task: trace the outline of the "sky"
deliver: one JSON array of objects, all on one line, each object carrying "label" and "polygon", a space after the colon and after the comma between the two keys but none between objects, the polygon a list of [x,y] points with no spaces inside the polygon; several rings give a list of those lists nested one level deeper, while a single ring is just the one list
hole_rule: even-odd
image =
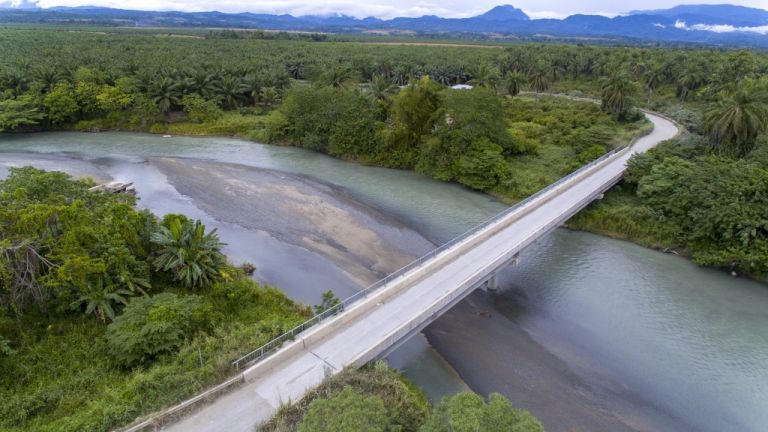
[{"label": "sky", "polygon": [[[36,4],[40,7],[93,5],[126,9],[155,10],[243,12],[274,13],[288,13],[296,16],[316,14],[340,13],[361,18],[369,16],[384,18],[392,18],[398,16],[410,16],[435,15],[454,18],[474,16],[482,13],[499,4],[503,4],[505,0],[330,0],[326,1],[308,0],[107,0],[0,0],[0,7],[17,6],[24,4]],[[514,0],[512,4],[521,9],[533,18],[562,18],[577,13],[613,16],[635,10],[668,8],[680,4],[716,4],[727,3],[760,8],[768,8],[768,0],[647,0],[637,1],[595,0]]]}]

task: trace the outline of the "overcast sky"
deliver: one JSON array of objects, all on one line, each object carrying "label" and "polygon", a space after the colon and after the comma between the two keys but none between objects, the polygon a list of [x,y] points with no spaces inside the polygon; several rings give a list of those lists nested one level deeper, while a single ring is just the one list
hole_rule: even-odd
[{"label": "overcast sky", "polygon": [[[287,13],[294,15],[325,14],[337,12],[358,17],[375,16],[383,18],[402,16],[436,15],[444,17],[465,17],[477,15],[499,4],[503,4],[504,0],[334,0],[327,1],[307,0],[133,0],[41,0],[37,1],[21,0],[0,0],[0,5],[5,6],[12,5],[17,6],[22,3],[36,3],[41,7],[94,5],[127,9],[158,10],[242,12]],[[533,18],[562,18],[576,13],[601,14],[611,16],[638,9],[649,9],[666,8],[679,4],[716,4],[727,3],[764,8],[768,8],[768,0],[645,0],[637,1],[595,0],[516,0],[511,4],[522,9]]]}]

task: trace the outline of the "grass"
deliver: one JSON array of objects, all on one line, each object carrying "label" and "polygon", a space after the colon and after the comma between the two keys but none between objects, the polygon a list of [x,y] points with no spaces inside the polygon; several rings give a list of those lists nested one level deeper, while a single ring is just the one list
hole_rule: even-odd
[{"label": "grass", "polygon": [[57,319],[38,317],[25,320],[14,356],[0,358],[0,431],[107,431],[129,423],[140,416],[175,404],[223,380],[233,373],[230,362],[239,356],[261,345],[283,331],[305,320],[308,312],[304,307],[295,304],[275,288],[257,286],[254,294],[246,298],[224,300],[221,295],[210,292],[200,294],[212,305],[215,325],[210,333],[198,335],[187,343],[178,353],[161,357],[150,365],[129,370],[116,366],[108,353],[104,337],[106,327],[91,316],[67,315]]},{"label": "grass", "polygon": [[231,136],[259,141],[263,141],[264,122],[267,116],[260,114],[243,114],[237,111],[228,111],[221,117],[214,121],[199,123],[186,122],[166,123],[157,123],[150,128],[150,132],[161,134],[204,136],[210,135]]}]

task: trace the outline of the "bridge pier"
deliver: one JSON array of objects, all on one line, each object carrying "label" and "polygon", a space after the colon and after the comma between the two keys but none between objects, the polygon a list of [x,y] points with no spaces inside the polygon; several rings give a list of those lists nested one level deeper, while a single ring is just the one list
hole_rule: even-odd
[{"label": "bridge pier", "polygon": [[508,266],[518,264],[519,260],[519,253],[517,253],[509,260],[500,266],[499,265],[498,269],[491,274],[488,279],[483,282],[480,286],[481,289],[491,292],[496,292],[500,287],[499,278],[499,274],[500,270]]}]

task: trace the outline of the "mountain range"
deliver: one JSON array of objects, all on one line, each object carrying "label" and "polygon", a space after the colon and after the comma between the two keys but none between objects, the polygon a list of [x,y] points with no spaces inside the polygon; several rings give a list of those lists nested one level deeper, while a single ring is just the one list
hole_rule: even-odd
[{"label": "mountain range", "polygon": [[23,3],[26,7],[0,9],[0,23],[64,23],[151,27],[196,27],[257,28],[275,30],[292,30],[346,33],[385,32],[408,32],[420,34],[489,35],[498,38],[535,35],[539,37],[570,38],[604,38],[628,41],[647,41],[673,43],[701,43],[715,45],[768,47],[768,10],[729,5],[686,5],[660,10],[633,11],[613,18],[596,15],[573,15],[563,19],[532,19],[521,10],[509,5],[498,6],[481,15],[468,18],[443,18],[432,15],[413,18],[400,17],[387,20],[371,17],[361,19],[339,14],[323,16],[301,16],[248,13],[138,11],[96,7],[70,7],[38,8],[33,4]]}]

